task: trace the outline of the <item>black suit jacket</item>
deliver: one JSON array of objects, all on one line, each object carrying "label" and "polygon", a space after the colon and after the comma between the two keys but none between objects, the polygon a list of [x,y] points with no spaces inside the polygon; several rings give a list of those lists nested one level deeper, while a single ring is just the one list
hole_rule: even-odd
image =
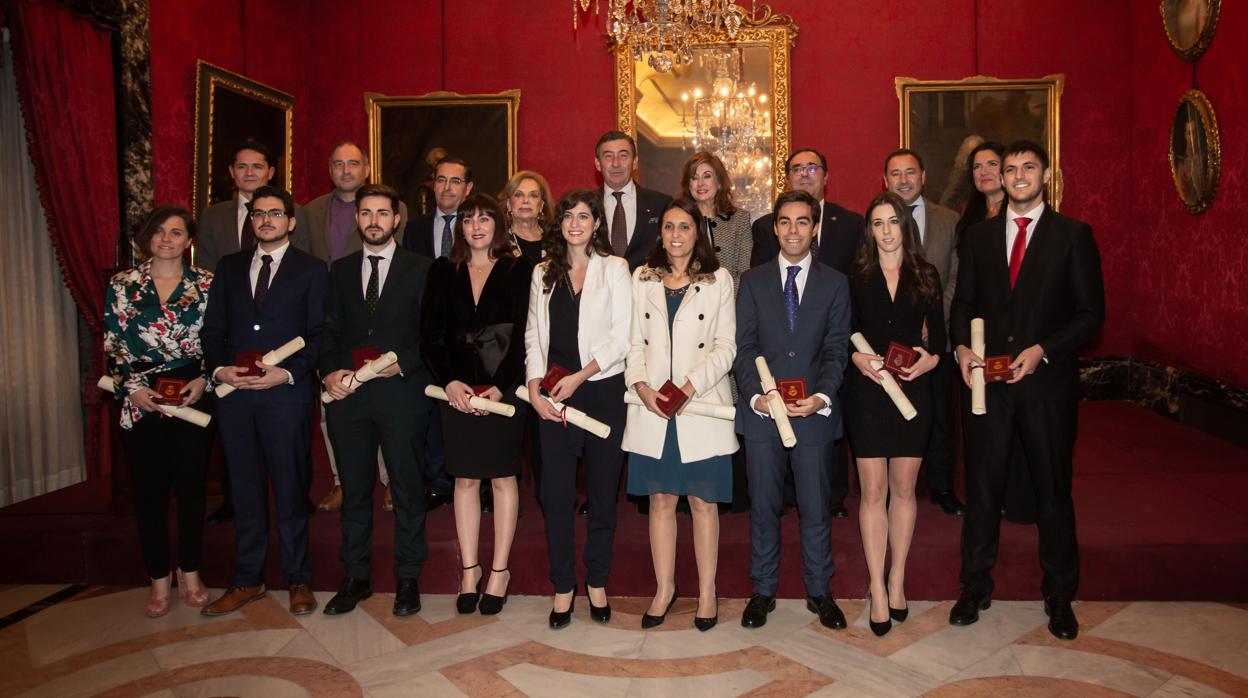
[{"label": "black suit jacket", "polygon": [[[434,259],[434,247],[433,238],[435,227],[435,218],[438,224],[437,229],[441,234],[441,213],[435,208],[433,215],[412,218],[405,226],[402,238],[399,244],[403,247],[425,257],[430,260]],[[449,253],[449,249],[443,252]]]},{"label": "black suit jacket", "polygon": [[443,386],[453,380],[460,380],[470,385],[495,385],[506,397],[524,380],[525,354],[524,338],[533,265],[524,257],[506,257],[498,260],[485,283],[475,308],[467,263],[457,268],[446,258],[436,260],[430,269],[423,312],[422,335],[422,350],[436,383]]},{"label": "black suit jacket", "polygon": [[[295,385],[282,385],[252,394],[304,402],[312,400],[318,342],[321,335],[328,281],[328,275],[323,261],[293,246],[288,248],[272,279],[263,309],[257,311],[254,303],[249,273],[254,251],[250,250],[228,254],[220,259],[209,294],[209,300],[201,336],[207,368],[210,373],[219,367],[233,365],[238,353],[251,350],[266,352],[276,348],[297,337],[304,337],[305,347],[280,365],[292,375]],[[238,391],[225,399],[246,394],[252,391]]]},{"label": "black suit jacket", "polygon": [[[641,265],[659,238],[659,234],[662,212],[671,200],[670,195],[636,186],[637,204],[636,218],[633,235],[627,247],[625,256],[631,272]],[[610,221],[604,221],[604,229],[609,228]],[[599,190],[606,196],[605,188]]]},{"label": "black suit jacket", "polygon": [[420,323],[422,304],[430,260],[402,247],[395,250],[374,314],[370,316],[365,305],[362,271],[363,251],[358,251],[334,262],[330,269],[330,284],[318,364],[322,377],[338,369],[354,370],[352,349],[375,346],[381,353],[393,351],[397,354],[401,375],[371,381],[359,386],[356,390],[375,392],[386,400],[396,400],[408,404],[425,400],[423,389],[429,382],[429,373],[420,351]]},{"label": "black suit jacket", "polygon": [[988,356],[1007,354],[1013,357],[1037,343],[1044,349],[1049,362],[1041,362],[1034,374],[1013,385],[991,384],[989,390],[1010,389],[1029,399],[1076,399],[1078,395],[1077,352],[1091,340],[1105,319],[1104,289],[1099,251],[1090,226],[1046,207],[1035,225],[1014,289],[1010,289],[1005,216],[999,216],[969,228],[960,240],[957,286],[951,309],[950,331],[953,346],[970,346],[970,321],[977,317],[985,319],[986,352]]},{"label": "black suit jacket", "polygon": [[[861,243],[864,227],[864,220],[861,216],[825,199],[821,217],[822,231],[820,238],[818,261],[847,275]],[[779,252],[779,244],[774,231],[774,214],[768,214],[755,221],[752,227],[753,247],[750,263],[752,268],[775,259]]]}]

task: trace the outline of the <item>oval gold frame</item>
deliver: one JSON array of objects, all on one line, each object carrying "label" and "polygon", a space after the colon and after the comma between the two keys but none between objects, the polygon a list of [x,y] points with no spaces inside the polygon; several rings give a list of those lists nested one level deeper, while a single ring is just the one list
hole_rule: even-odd
[{"label": "oval gold frame", "polygon": [[1215,32],[1220,13],[1221,0],[1208,0],[1210,17],[1193,46],[1183,48],[1178,42],[1166,20],[1166,10],[1167,0],[1160,0],[1159,5],[1162,27],[1171,46],[1178,55],[1186,60],[1193,61],[1200,57],[1208,48]]},{"label": "oval gold frame", "polygon": [[[1202,214],[1211,207],[1219,184],[1221,151],[1220,136],[1215,112],[1206,95],[1199,90],[1193,89],[1184,93],[1176,110],[1169,134],[1168,156],[1172,177],[1181,201],[1192,214]],[[1201,168],[1202,182],[1190,185],[1196,190],[1190,193],[1185,187],[1185,182],[1180,175],[1181,163],[1176,163],[1175,142],[1175,131],[1179,118],[1189,104],[1198,116],[1207,146],[1207,154]]]}]

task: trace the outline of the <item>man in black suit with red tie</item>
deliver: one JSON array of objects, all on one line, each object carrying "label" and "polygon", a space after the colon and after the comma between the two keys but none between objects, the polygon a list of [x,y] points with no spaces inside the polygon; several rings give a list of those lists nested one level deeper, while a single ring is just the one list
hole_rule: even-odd
[{"label": "man in black suit with red tie", "polygon": [[[822,152],[806,148],[794,151],[787,160],[786,170],[791,188],[807,192],[816,199],[820,208],[819,220],[811,247],[812,254],[817,261],[847,275],[858,250],[865,226],[863,217],[825,199],[825,190],[827,178],[827,161]],[[831,489],[830,498],[832,515],[837,518],[848,518],[848,511],[843,502],[848,493],[848,445],[843,437],[837,440],[830,465]],[[751,255],[751,269],[775,259],[780,249],[774,230],[774,215],[767,214],[754,222],[752,226],[753,249]]]},{"label": "man in black suit with red tie", "polygon": [[949,614],[951,625],[970,625],[978,620],[979,611],[989,607],[993,585],[991,574],[998,553],[1001,506],[1015,433],[1024,450],[1037,501],[1042,590],[1051,633],[1060,639],[1075,639],[1079,627],[1071,605],[1079,580],[1079,560],[1071,482],[1079,393],[1077,352],[1092,339],[1106,317],[1100,255],[1090,226],[1049,209],[1044,202],[1044,188],[1051,178],[1047,153],[1037,144],[1019,140],[1005,149],[1002,172],[1008,204],[1005,214],[970,227],[959,244],[959,270],[949,329],[964,382],[969,390],[972,368],[985,365],[985,358],[971,352],[970,325],[972,318],[984,319],[987,356],[1010,355],[1009,379],[986,385],[986,415],[971,415],[969,393],[963,396],[967,462],[968,507],[962,534],[961,596]]},{"label": "man in black suit with red tie", "polygon": [[601,136],[595,147],[595,166],[602,175],[605,184],[602,191],[605,217],[608,224],[606,229],[614,255],[625,258],[631,271],[639,267],[658,239],[661,213],[672,197],[638,186],[633,179],[638,165],[636,144],[632,137],[620,131],[610,131]]},{"label": "man in black suit with red tie", "polygon": [[[290,237],[297,224],[294,202],[288,192],[269,186],[258,188],[248,207],[249,224],[253,227],[257,247],[223,256],[216,269],[202,331],[205,361],[214,381],[235,387],[235,391],[219,400],[217,415],[226,463],[232,482],[231,494],[235,516],[236,554],[234,583],[218,599],[201,610],[208,616],[227,614],[265,596],[264,571],[269,539],[269,489],[273,494],[284,579],[289,584],[291,613],[310,614],[318,605],[311,592],[308,525],[311,472],[309,431],[315,382],[313,377],[329,276],[323,261],[293,246]],[[277,367],[244,356],[250,351],[263,354],[301,336],[306,346]],[[260,375],[247,375],[256,366]]]}]

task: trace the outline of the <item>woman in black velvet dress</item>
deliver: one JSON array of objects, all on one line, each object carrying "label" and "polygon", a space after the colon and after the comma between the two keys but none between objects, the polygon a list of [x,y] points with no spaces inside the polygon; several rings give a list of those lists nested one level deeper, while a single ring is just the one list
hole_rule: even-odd
[{"label": "woman in black velvet dress", "polygon": [[[932,395],[929,372],[936,367],[943,351],[929,353],[922,340],[926,323],[928,346],[943,349],[946,343],[941,284],[936,269],[921,258],[916,225],[906,205],[896,195],[886,192],[874,198],[866,211],[866,225],[860,249],[851,272],[851,296],[854,306],[855,330],[861,332],[874,350],[886,355],[890,340],[913,349],[919,357],[897,380],[919,414],[907,422],[880,385],[881,375],[870,364],[884,357],[854,351],[852,358],[856,370],[848,371],[846,381],[847,403],[845,412],[862,490],[859,514],[864,550],[870,575],[871,627],[878,636],[888,631],[892,620],[904,621],[907,611],[904,592],[905,565],[916,517],[915,482],[931,429]],[[888,547],[892,546],[891,571],[885,575],[884,562]]]}]

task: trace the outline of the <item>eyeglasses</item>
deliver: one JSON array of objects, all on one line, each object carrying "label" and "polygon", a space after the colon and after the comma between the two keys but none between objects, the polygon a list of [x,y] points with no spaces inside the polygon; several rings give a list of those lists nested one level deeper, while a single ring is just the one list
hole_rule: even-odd
[{"label": "eyeglasses", "polygon": [[796,176],[804,174],[813,176],[815,174],[821,169],[821,165],[815,164],[810,164],[808,165],[793,165],[789,170],[790,174]]},{"label": "eyeglasses", "polygon": [[253,210],[249,213],[249,217],[253,220],[261,220],[266,217],[279,221],[288,216],[282,209],[272,209],[270,210]]},{"label": "eyeglasses", "polygon": [[457,187],[463,185],[466,181],[463,179],[458,177],[448,178],[444,176],[438,176],[435,181],[438,185],[446,185],[448,182],[452,185]]}]

